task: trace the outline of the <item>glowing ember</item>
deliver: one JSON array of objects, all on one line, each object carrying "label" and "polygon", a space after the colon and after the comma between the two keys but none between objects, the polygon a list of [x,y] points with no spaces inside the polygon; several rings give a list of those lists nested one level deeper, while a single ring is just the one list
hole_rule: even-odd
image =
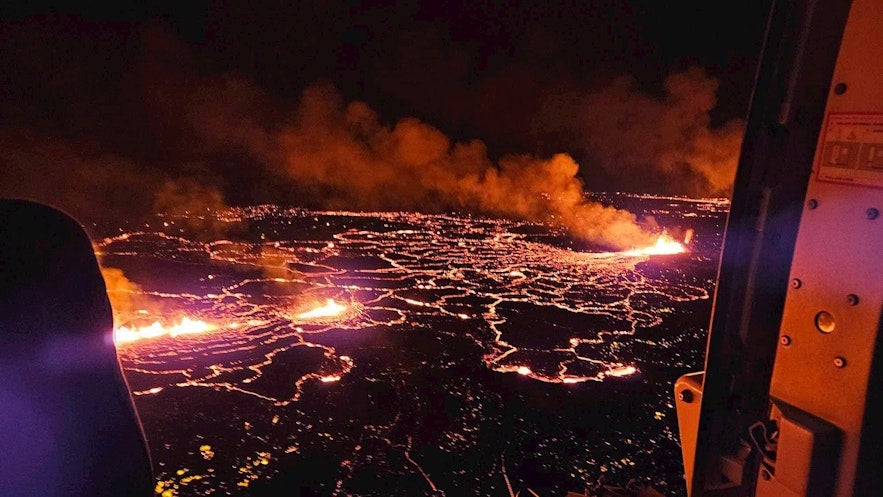
[{"label": "glowing ember", "polygon": [[669,234],[664,233],[658,237],[655,244],[644,248],[636,248],[628,251],[622,252],[623,255],[632,256],[661,255],[666,255],[677,254],[686,252],[685,246],[671,237]]},{"label": "glowing ember", "polygon": [[344,312],[347,308],[345,305],[339,304],[332,299],[328,299],[325,305],[297,315],[298,318],[303,319],[312,319],[337,316]]},{"label": "glowing ember", "polygon": [[320,377],[320,381],[324,383],[328,383],[340,381],[341,377],[342,376],[336,375],[327,375],[329,376],[324,376]]},{"label": "glowing ember", "polygon": [[194,320],[184,316],[179,323],[168,326],[163,325],[158,320],[147,326],[120,326],[114,330],[114,340],[117,345],[127,343],[143,339],[153,338],[164,336],[175,337],[186,334],[197,334],[216,329],[216,327],[200,320]]},{"label": "glowing ember", "polygon": [[529,375],[532,373],[531,369],[525,366],[521,366],[516,369],[518,374],[523,375]]}]

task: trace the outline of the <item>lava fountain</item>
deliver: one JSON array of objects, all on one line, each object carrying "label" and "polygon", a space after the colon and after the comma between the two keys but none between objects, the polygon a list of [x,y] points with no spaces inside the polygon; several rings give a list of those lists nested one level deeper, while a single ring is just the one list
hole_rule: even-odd
[{"label": "lava fountain", "polygon": [[318,319],[338,316],[347,310],[347,306],[336,302],[332,299],[327,299],[326,304],[308,311],[300,313],[296,316],[300,319]]},{"label": "lava fountain", "polygon": [[118,345],[137,341],[143,339],[155,338],[163,336],[175,337],[187,334],[198,334],[217,329],[217,327],[204,321],[190,318],[184,315],[179,322],[171,325],[165,325],[157,321],[145,326],[120,326],[114,329],[114,342]]},{"label": "lava fountain", "polygon": [[662,233],[653,245],[648,246],[641,248],[634,248],[630,250],[619,253],[628,256],[670,255],[683,253],[687,252],[686,246],[666,233]]}]

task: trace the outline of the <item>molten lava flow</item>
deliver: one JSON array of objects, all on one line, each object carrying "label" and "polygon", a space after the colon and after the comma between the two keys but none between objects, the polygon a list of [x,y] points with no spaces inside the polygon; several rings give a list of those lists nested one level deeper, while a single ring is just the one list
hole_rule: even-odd
[{"label": "molten lava flow", "polygon": [[332,299],[327,299],[326,305],[298,314],[297,317],[301,319],[312,319],[337,316],[344,312],[347,308],[345,305],[339,304]]},{"label": "molten lava flow", "polygon": [[605,376],[619,377],[628,376],[636,373],[638,369],[633,366],[629,365],[618,365],[605,373]]},{"label": "molten lava flow", "polygon": [[147,326],[120,326],[114,330],[114,340],[117,345],[137,341],[143,339],[154,338],[162,336],[176,337],[180,335],[201,333],[216,329],[216,326],[209,324],[204,321],[191,319],[185,316],[181,319],[179,323],[168,326],[163,325],[158,320]]},{"label": "molten lava flow", "polygon": [[642,248],[636,248],[620,253],[629,256],[667,255],[683,253],[687,251],[684,245],[674,239],[666,233],[662,233],[653,245]]}]

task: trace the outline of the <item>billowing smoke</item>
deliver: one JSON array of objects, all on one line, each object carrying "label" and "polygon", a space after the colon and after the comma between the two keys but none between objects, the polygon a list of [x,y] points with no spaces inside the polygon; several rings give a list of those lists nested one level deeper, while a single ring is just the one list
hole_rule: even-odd
[{"label": "billowing smoke", "polygon": [[262,102],[258,91],[238,80],[229,78],[199,93],[204,97],[188,114],[194,126],[207,141],[221,148],[246,148],[252,156],[276,173],[320,194],[325,206],[351,209],[436,211],[452,209],[518,218],[561,226],[582,239],[619,248],[652,244],[652,235],[638,223],[634,214],[584,200],[582,181],[576,176],[579,167],[569,155],[558,154],[546,159],[524,155],[507,155],[495,163],[489,159],[485,144],[477,140],[456,144],[439,130],[414,118],[403,118],[393,125],[386,125],[366,103],[358,102],[346,103],[333,87],[323,84],[314,85],[304,92],[291,120],[272,129],[265,126],[257,116],[266,114],[259,109],[249,109],[247,105]]},{"label": "billowing smoke", "polygon": [[137,165],[130,160],[105,151],[94,144],[74,143],[65,139],[22,128],[0,127],[0,196],[26,198],[55,206],[67,212],[82,222],[134,220],[148,212],[153,201],[152,194],[156,187],[155,181],[150,175],[142,173]]},{"label": "billowing smoke", "polygon": [[[663,96],[647,95],[632,78],[620,77],[597,92],[574,82],[559,112],[535,116],[546,136],[566,135],[567,148],[551,138],[544,156],[490,154],[483,141],[456,142],[429,124],[413,117],[387,122],[364,102],[348,102],[329,84],[308,86],[294,106],[279,90],[272,94],[236,74],[215,78],[212,71],[198,71],[198,61],[180,41],[161,33],[145,32],[143,59],[128,69],[124,93],[109,101],[126,110],[105,125],[103,109],[109,108],[102,92],[62,113],[67,119],[56,131],[33,132],[41,127],[0,128],[0,195],[30,198],[56,205],[84,222],[109,219],[134,222],[156,210],[179,216],[207,238],[221,236],[224,227],[206,214],[230,203],[271,202],[342,209],[442,211],[455,210],[531,220],[563,227],[578,237],[620,249],[652,243],[652,225],[627,212],[586,201],[574,156],[583,163],[582,175],[592,183],[591,169],[604,171],[630,190],[724,195],[730,187],[741,138],[741,121],[712,126],[710,112],[716,104],[717,81],[695,68],[668,77]],[[538,94],[561,95],[561,86],[554,82],[538,87]],[[89,90],[73,85],[71,96]],[[525,149],[538,145],[525,136]],[[552,153],[564,147],[574,155]]]},{"label": "billowing smoke", "polygon": [[86,231],[93,231],[94,223],[120,224],[126,222],[138,222],[156,212],[181,216],[195,232],[211,236],[222,233],[226,227],[214,217],[207,214],[226,207],[223,196],[218,188],[192,177],[166,173],[109,151],[96,142],[70,140],[25,128],[0,127],[0,197],[25,198],[54,206],[68,213],[85,225]]},{"label": "billowing smoke", "polygon": [[141,309],[147,308],[150,303],[143,293],[141,287],[127,278],[121,269],[112,267],[102,267],[101,271],[114,314],[131,314]]},{"label": "billowing smoke", "polygon": [[581,99],[577,119],[584,150],[593,162],[600,165],[616,177],[627,180],[638,176],[643,182],[654,175],[680,192],[696,196],[728,195],[732,187],[742,139],[744,123],[736,118],[713,128],[710,113],[717,103],[718,81],[699,68],[695,67],[669,76],[664,83],[665,96],[656,97],[640,91],[634,78],[627,76],[617,78],[604,88]]},{"label": "billowing smoke", "polygon": [[192,232],[196,238],[204,240],[214,240],[226,235],[230,226],[219,218],[216,214],[227,207],[222,194],[217,188],[199,182],[191,178],[186,178],[178,180],[166,180],[155,195],[154,208],[155,212],[181,219]]}]

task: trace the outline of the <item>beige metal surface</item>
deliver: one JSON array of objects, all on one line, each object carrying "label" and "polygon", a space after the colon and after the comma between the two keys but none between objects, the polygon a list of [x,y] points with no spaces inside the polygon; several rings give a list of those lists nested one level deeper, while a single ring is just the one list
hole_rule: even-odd
[{"label": "beige metal surface", "polygon": [[799,495],[807,495],[810,482],[808,478],[811,471],[811,457],[807,457],[813,453],[816,438],[813,432],[788,419],[782,419],[779,425],[780,434],[778,447],[780,457],[776,461],[776,478],[788,488],[794,489]]},{"label": "beige metal surface", "polygon": [[[842,431],[842,442],[834,493],[838,497],[853,496],[863,419],[868,396],[881,394],[868,391],[868,382],[883,304],[883,216],[873,214],[883,209],[883,167],[878,166],[875,142],[883,143],[883,0],[856,0],[852,6],[835,71],[826,111],[825,127],[821,132],[794,255],[791,274],[792,284],[786,299],[771,387],[771,396],[832,424]],[[805,488],[789,488],[799,495],[806,495]],[[758,494],[768,485],[759,479]],[[805,439],[797,444],[812,446]]]},{"label": "beige metal surface", "polygon": [[674,389],[679,430],[688,496],[691,494],[691,490],[697,434],[701,404],[702,390],[702,383],[704,376],[704,372],[694,372],[682,376],[676,381]]}]

